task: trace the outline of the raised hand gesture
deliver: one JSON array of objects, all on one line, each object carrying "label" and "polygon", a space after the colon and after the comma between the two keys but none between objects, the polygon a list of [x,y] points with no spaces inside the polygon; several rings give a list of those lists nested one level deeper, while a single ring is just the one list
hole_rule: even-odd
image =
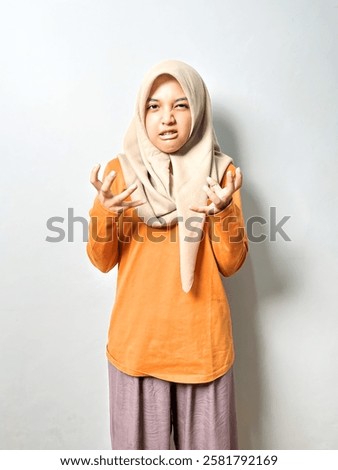
[{"label": "raised hand gesture", "polygon": [[110,172],[103,180],[103,182],[99,179],[98,175],[100,168],[100,164],[97,164],[91,171],[90,181],[98,192],[98,198],[102,205],[109,210],[114,212],[121,213],[124,209],[132,207],[136,207],[145,203],[147,201],[136,200],[138,201],[124,201],[129,196],[136,190],[137,186],[135,183],[131,185],[125,190],[119,194],[114,195],[110,190],[112,182],[113,182],[117,175],[115,171]]},{"label": "raised hand gesture", "polygon": [[242,185],[242,174],[240,168],[238,167],[235,172],[234,176],[231,171],[228,171],[226,175],[226,185],[223,189],[219,184],[219,183],[210,177],[207,178],[208,185],[203,186],[203,189],[206,193],[211,202],[210,204],[205,206],[201,206],[191,205],[190,209],[196,212],[203,213],[209,215],[216,214],[225,208],[231,202],[233,193],[238,190]]}]

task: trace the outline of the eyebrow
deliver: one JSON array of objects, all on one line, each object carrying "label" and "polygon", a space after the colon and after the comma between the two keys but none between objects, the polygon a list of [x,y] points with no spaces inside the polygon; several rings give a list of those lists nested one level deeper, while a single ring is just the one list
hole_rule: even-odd
[{"label": "eyebrow", "polygon": [[[179,101],[187,101],[189,100],[185,97],[182,97],[177,99],[173,102],[175,103]],[[147,102],[153,101],[158,102],[159,100],[155,98],[149,98],[148,97]]]}]

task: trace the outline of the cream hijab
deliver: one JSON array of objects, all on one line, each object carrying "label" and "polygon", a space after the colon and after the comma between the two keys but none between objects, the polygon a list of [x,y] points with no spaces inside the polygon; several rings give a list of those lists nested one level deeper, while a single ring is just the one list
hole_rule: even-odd
[{"label": "cream hijab", "polygon": [[[124,139],[124,154],[118,155],[127,187],[136,181],[138,187],[131,196],[133,200],[146,200],[147,202],[137,208],[138,215],[147,225],[155,227],[171,226],[178,223],[179,234],[180,268],[182,288],[185,292],[189,292],[193,283],[197,255],[206,215],[189,210],[189,204],[206,205],[207,197],[201,186],[207,184],[206,177],[210,176],[219,182],[232,159],[221,152],[213,128],[210,98],[204,82],[199,75],[191,66],[177,60],[168,60],[156,65],[148,72],[141,85],[137,99],[135,114]],[[183,147],[173,154],[163,153],[150,142],[145,127],[145,117],[146,103],[154,80],[161,74],[169,74],[179,82],[189,102],[192,118],[192,126],[189,139]],[[170,161],[172,166],[172,178],[170,172]]]}]

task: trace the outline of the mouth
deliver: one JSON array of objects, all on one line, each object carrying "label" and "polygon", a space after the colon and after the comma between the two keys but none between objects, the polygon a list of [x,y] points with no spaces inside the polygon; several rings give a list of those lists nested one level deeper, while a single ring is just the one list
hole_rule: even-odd
[{"label": "mouth", "polygon": [[163,140],[169,140],[177,138],[178,134],[179,133],[175,130],[167,130],[169,131],[164,131],[159,134],[160,138]]}]

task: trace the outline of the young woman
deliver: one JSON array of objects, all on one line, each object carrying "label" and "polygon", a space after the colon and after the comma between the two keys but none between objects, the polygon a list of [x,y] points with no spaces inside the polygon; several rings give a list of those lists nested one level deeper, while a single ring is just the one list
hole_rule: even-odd
[{"label": "young woman", "polygon": [[90,230],[87,252],[92,263],[103,272],[108,272],[118,263],[118,276],[115,302],[109,328],[107,350],[109,370],[111,434],[112,449],[169,449],[171,431],[177,449],[237,449],[237,437],[233,379],[234,350],[229,307],[220,275],[229,276],[236,272],[244,262],[248,250],[239,192],[242,182],[241,171],[232,164],[231,158],[221,152],[213,129],[210,99],[203,80],[193,68],[181,61],[165,61],[153,67],[146,76],[139,91],[135,113],[124,140],[124,152],[108,163],[101,182],[98,165],[92,170],[91,181],[98,192],[91,213]]}]

